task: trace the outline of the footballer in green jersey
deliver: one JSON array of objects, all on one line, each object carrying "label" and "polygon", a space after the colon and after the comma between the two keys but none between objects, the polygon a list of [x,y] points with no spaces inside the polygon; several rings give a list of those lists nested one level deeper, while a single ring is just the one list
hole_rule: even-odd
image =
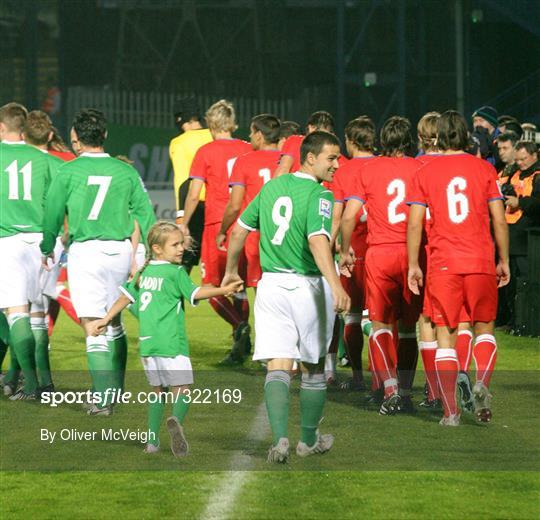
[{"label": "footballer in green jersey", "polygon": [[[36,341],[31,321],[43,320],[44,313],[38,306],[42,300],[40,286],[40,262],[39,243],[42,237],[42,224],[44,213],[44,202],[51,178],[49,163],[45,154],[21,141],[28,113],[25,107],[17,103],[8,103],[0,108],[0,221],[0,308],[5,309],[10,331],[10,339],[14,354],[12,362],[14,367],[22,369],[25,382],[23,391],[11,394],[11,399],[33,399],[37,397],[38,382],[35,357]],[[17,379],[5,380],[8,390],[17,388]],[[18,371],[9,371],[18,377]]]},{"label": "footballer in green jersey", "polygon": [[[63,224],[65,215],[69,215],[69,246],[68,273],[73,304],[86,334],[86,351],[94,389],[103,396],[109,388],[123,388],[127,350],[127,342],[120,317],[116,318],[105,334],[93,338],[88,333],[88,326],[94,320],[104,316],[120,293],[118,287],[127,281],[134,252],[129,239],[134,229],[134,219],[138,222],[144,237],[155,220],[153,208],[137,171],[129,165],[106,154],[103,147],[107,132],[105,115],[101,112],[93,109],[84,109],[75,115],[71,132],[78,142],[80,153],[79,157],[62,165],[47,194],[41,248],[44,266],[52,253],[58,232]],[[88,411],[89,415],[109,415],[112,410],[103,400],[99,406],[93,405]]]},{"label": "footballer in green jersey", "polygon": [[[243,283],[237,280],[224,287],[196,287],[181,263],[184,250],[184,235],[176,224],[165,221],[160,221],[151,228],[147,238],[149,258],[141,270],[132,281],[122,287],[122,294],[103,319],[92,322],[89,329],[91,335],[99,336],[113,319],[130,303],[137,305],[140,325],[139,336],[141,358],[148,381],[155,393],[161,396],[161,392],[168,387],[174,396],[173,413],[167,420],[167,427],[171,437],[171,448],[174,455],[180,457],[187,454],[188,448],[183,431],[183,422],[190,404],[189,387],[193,379],[184,319],[183,303],[186,298],[193,304],[198,300],[219,296],[229,296],[241,290]],[[144,452],[153,454],[159,450],[159,434],[165,403],[160,397],[152,402],[149,398],[148,422],[149,440]]]},{"label": "footballer in green jersey", "polygon": [[318,428],[326,398],[326,382],[324,374],[324,358],[331,340],[336,313],[350,310],[350,300],[339,281],[330,245],[333,202],[333,195],[321,185],[321,181],[332,181],[334,171],[338,168],[339,141],[335,135],[322,131],[315,131],[306,136],[301,146],[301,168],[299,172],[284,175],[269,181],[242,214],[234,229],[229,243],[225,284],[238,279],[238,260],[248,234],[252,230],[260,230],[260,252],[263,275],[258,285],[255,306],[255,324],[256,336],[254,360],[266,360],[268,370],[264,387],[267,410],[273,435],[273,442],[268,455],[268,462],[287,462],[289,455],[288,424],[290,372],[296,359],[304,365],[300,394],[301,424],[301,437],[295,452],[301,457],[328,451],[333,443],[333,436],[319,434]]}]

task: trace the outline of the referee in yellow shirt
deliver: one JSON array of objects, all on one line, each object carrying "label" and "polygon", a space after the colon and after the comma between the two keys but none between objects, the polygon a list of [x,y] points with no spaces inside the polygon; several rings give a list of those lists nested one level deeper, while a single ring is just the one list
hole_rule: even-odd
[{"label": "referee in yellow shirt", "polygon": [[[174,106],[174,120],[180,134],[171,140],[169,148],[169,153],[174,173],[174,190],[176,201],[177,217],[176,221],[179,225],[183,220],[185,199],[189,189],[189,172],[194,157],[199,147],[213,140],[210,131],[202,126],[201,115],[196,99],[191,97],[178,100]],[[198,264],[200,256],[200,247],[204,222],[204,210],[205,192],[204,187],[200,195],[200,201],[194,214],[190,221],[190,229],[193,240],[192,250],[184,252],[183,263],[189,273],[193,266]]]}]

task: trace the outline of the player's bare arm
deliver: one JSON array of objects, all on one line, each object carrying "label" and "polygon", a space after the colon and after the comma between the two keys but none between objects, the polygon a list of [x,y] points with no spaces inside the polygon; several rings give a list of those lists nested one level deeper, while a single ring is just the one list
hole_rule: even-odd
[{"label": "player's bare arm", "polygon": [[278,166],[275,172],[275,177],[285,174],[290,172],[292,167],[294,163],[294,159],[292,156],[288,155],[282,155]]},{"label": "player's bare arm", "polygon": [[353,199],[348,200],[342,216],[340,230],[341,228],[341,249],[339,265],[341,270],[351,270],[354,264],[354,258],[351,252],[351,237],[356,224],[356,216],[364,204],[359,200]]},{"label": "player's bare arm", "polygon": [[409,289],[418,296],[420,292],[419,288],[423,286],[423,274],[419,264],[419,255],[423,229],[423,223],[426,211],[425,205],[413,204],[410,209],[407,231],[407,239],[408,261],[409,268],[408,273],[408,283]]},{"label": "player's bare arm", "polygon": [[132,257],[130,271],[129,275],[128,280],[131,280],[135,275],[138,269],[137,270],[136,254],[139,242],[140,242],[141,234],[140,227],[137,221],[135,219],[134,224],[134,230],[130,238],[131,246],[132,244]]},{"label": "player's bare arm", "polygon": [[496,268],[498,283],[498,287],[502,287],[508,284],[510,280],[509,255],[509,241],[508,226],[506,222],[503,202],[499,200],[489,201],[489,209],[498,256],[498,262]]},{"label": "player's bare arm", "polygon": [[240,255],[248,235],[250,231],[237,223],[234,227],[231,234],[229,242],[225,275],[221,285],[222,287],[242,279],[238,276],[238,264]]},{"label": "player's bare arm", "polygon": [[221,250],[225,251],[224,243],[226,239],[226,235],[229,229],[235,222],[241,210],[245,192],[245,187],[241,185],[234,185],[231,191],[229,201],[226,207],[220,230],[216,238],[217,247]]},{"label": "player's bare arm", "polygon": [[350,298],[343,288],[336,272],[329,241],[327,235],[313,235],[309,239],[309,246],[314,259],[322,275],[325,277],[331,288],[334,301],[334,310],[339,313],[343,312],[348,313],[351,305]]},{"label": "player's bare arm", "polygon": [[242,280],[235,280],[220,287],[216,287],[206,286],[200,288],[194,296],[194,300],[200,300],[212,298],[218,296],[231,296],[235,293],[242,291],[244,285]]},{"label": "player's bare arm", "polygon": [[97,336],[103,333],[106,328],[116,316],[132,302],[128,297],[123,294],[122,293],[113,305],[104,318],[99,319],[91,321],[86,324],[86,328],[88,335],[93,336]]},{"label": "player's bare arm", "polygon": [[331,240],[331,244],[337,251],[337,246],[336,242],[340,229],[341,220],[343,212],[343,203],[335,200],[333,208],[332,221]]}]

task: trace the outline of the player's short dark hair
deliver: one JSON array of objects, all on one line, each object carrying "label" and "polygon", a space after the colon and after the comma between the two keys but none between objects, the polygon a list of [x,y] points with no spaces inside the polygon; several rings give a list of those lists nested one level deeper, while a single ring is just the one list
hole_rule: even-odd
[{"label": "player's short dark hair", "polygon": [[0,122],[4,123],[4,124],[10,132],[22,132],[28,113],[27,109],[21,104],[15,102],[11,102],[0,107]]},{"label": "player's short dark hair", "polygon": [[410,152],[412,146],[411,125],[410,121],[406,118],[399,116],[391,116],[384,124],[380,133],[380,138],[383,155],[388,156],[392,156],[401,153],[405,154]]},{"label": "player's short dark hair", "polygon": [[296,135],[300,134],[300,124],[294,121],[282,121],[280,127],[279,138],[281,139],[289,137],[292,135]]},{"label": "player's short dark hair", "polygon": [[279,141],[280,135],[280,120],[275,115],[269,114],[261,114],[252,118],[251,124],[256,131],[260,131],[266,144],[275,144]]},{"label": "player's short dark hair", "polygon": [[323,130],[334,134],[334,120],[332,116],[329,112],[325,111],[317,111],[312,113],[307,121],[307,125],[316,128],[316,130]]},{"label": "player's short dark hair", "polygon": [[519,135],[512,131],[505,131],[505,132],[498,135],[497,138],[497,142],[511,142],[513,146],[519,141]]},{"label": "player's short dark hair", "polygon": [[25,141],[36,146],[46,145],[49,140],[49,136],[53,129],[52,122],[48,114],[40,110],[34,110],[29,113],[26,120],[23,131],[25,137]]},{"label": "player's short dark hair", "polygon": [[518,141],[515,146],[515,150],[517,151],[521,149],[524,149],[530,154],[538,153],[538,146],[535,142],[531,141]]},{"label": "player's short dark hair", "polygon": [[79,142],[85,145],[93,147],[101,147],[105,141],[107,129],[106,127],[107,123],[104,113],[98,110],[89,108],[91,109],[82,109],[75,115],[72,126],[77,135]]},{"label": "player's short dark hair", "polygon": [[437,123],[437,146],[441,151],[452,150],[467,150],[469,146],[469,140],[466,120],[460,113],[454,110],[449,110],[442,113]]},{"label": "player's short dark hair", "polygon": [[331,145],[340,146],[340,142],[336,135],[326,131],[318,130],[307,135],[303,140],[300,149],[300,161],[302,165],[305,162],[308,154],[311,153],[318,157],[325,145]]},{"label": "player's short dark hair", "polygon": [[349,141],[353,143],[360,151],[373,152],[375,148],[376,132],[375,126],[372,120],[367,116],[360,116],[348,122],[345,128],[345,135]]},{"label": "player's short dark hair", "polygon": [[201,122],[202,114],[196,98],[192,96],[190,97],[180,98],[173,104],[173,113],[175,124],[180,131],[182,130],[182,124],[189,122]]}]

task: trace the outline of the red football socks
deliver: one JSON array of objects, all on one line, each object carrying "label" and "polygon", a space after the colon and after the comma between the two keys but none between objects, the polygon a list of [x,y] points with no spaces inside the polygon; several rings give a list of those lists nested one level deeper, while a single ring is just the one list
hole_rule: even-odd
[{"label": "red football socks", "polygon": [[438,383],[441,393],[445,416],[454,415],[458,413],[456,397],[456,386],[459,367],[455,349],[442,348],[438,348],[436,354],[435,361],[436,371]]},{"label": "red football socks", "polygon": [[497,347],[495,337],[490,334],[481,334],[476,339],[473,354],[475,361],[477,373],[476,374],[476,381],[482,381],[488,388],[491,377],[496,361],[497,355]]},{"label": "red football socks", "polygon": [[470,365],[471,361],[472,349],[472,345],[473,335],[471,331],[467,330],[460,330],[458,334],[456,342],[456,351],[459,363],[460,371],[468,372]]}]

